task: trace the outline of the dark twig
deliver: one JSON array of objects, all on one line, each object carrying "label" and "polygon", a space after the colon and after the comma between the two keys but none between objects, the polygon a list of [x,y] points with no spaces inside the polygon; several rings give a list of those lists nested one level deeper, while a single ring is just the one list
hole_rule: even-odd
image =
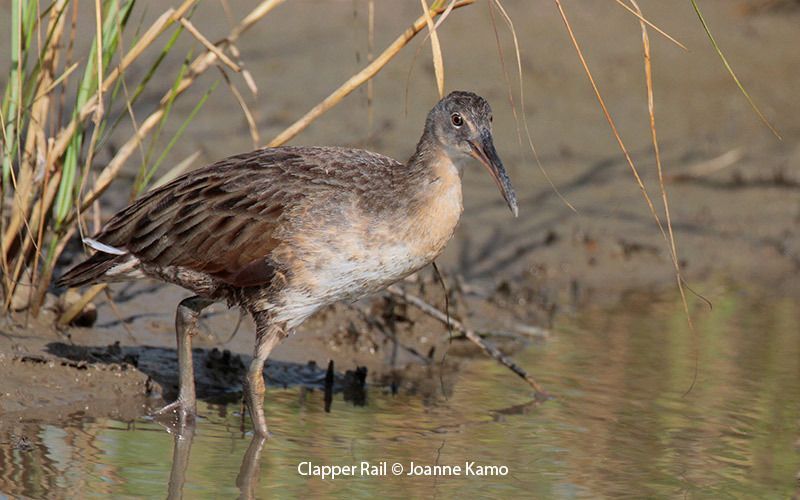
[{"label": "dark twig", "polygon": [[242,309],[240,312],[237,322],[233,331],[230,335],[228,339],[221,344],[226,345],[232,341],[238,332],[242,323],[245,313]]},{"label": "dark twig", "polygon": [[443,312],[437,308],[431,305],[421,298],[406,292],[400,288],[393,285],[386,289],[389,293],[398,297],[422,311],[424,313],[461,332],[466,338],[480,347],[485,353],[511,370],[520,377],[524,379],[536,391],[536,398],[541,400],[548,399],[549,395],[524,369],[519,366],[509,357],[501,353],[496,347],[482,339],[474,330],[465,327],[462,323],[455,319],[449,317]]},{"label": "dark twig", "polygon": [[329,362],[325,378],[324,389],[324,409],[326,413],[330,413],[333,397],[333,393],[335,376],[334,369],[334,361],[331,359]]}]

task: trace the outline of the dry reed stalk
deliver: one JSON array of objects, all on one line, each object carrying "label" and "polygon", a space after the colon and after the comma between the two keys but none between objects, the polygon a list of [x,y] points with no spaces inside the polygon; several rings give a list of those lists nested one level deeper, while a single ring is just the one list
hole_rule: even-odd
[{"label": "dry reed stalk", "polygon": [[257,148],[261,142],[260,136],[256,122],[253,114],[244,98],[234,83],[230,79],[225,71],[221,68],[219,68],[222,75],[228,87],[241,109],[247,122],[253,145],[253,148]]},{"label": "dry reed stalk", "polygon": [[[527,120],[527,114],[525,110],[525,97],[523,81],[523,74],[521,58],[521,52],[515,28],[510,15],[508,14],[500,0],[490,0],[489,6],[493,24],[494,20],[492,5],[497,7],[510,30],[514,44],[520,93],[520,101],[522,120],[529,147],[540,171],[543,175],[551,188],[565,205],[575,213],[578,213],[577,209],[566,199],[557,187],[542,164],[534,144]],[[501,56],[501,62],[507,83],[508,78],[496,28],[495,29],[498,46],[498,50]],[[511,98],[512,110],[517,128],[518,137],[521,142],[521,136],[519,128],[519,122],[515,107],[513,105],[513,100]],[[510,83],[509,85],[509,95],[511,95]]]},{"label": "dry reed stalk", "polygon": [[[178,10],[170,9],[158,18],[124,57],[120,63],[104,80],[104,85],[98,88],[98,93],[107,92],[122,72],[140,56],[142,52],[154,42],[156,38],[189,9],[198,0],[185,0]],[[59,130],[52,144],[48,146],[44,169],[46,173],[54,170],[56,164],[65,152],[78,128],[98,108],[98,95],[96,92],[76,114],[69,124]],[[2,252],[8,260],[8,252],[26,217],[27,211],[24,207],[20,217],[14,217],[18,214],[14,213],[3,235]],[[52,201],[44,207],[43,213],[50,208]],[[15,188],[15,195],[21,190]]]},{"label": "dry reed stalk", "polygon": [[[693,326],[684,289],[684,284],[677,255],[677,250],[671,220],[663,175],[655,125],[653,94],[652,71],[650,60],[650,46],[646,28],[646,23],[635,0],[630,0],[638,15],[642,32],[646,83],[648,98],[648,108],[650,120],[651,135],[654,147],[658,172],[660,190],[665,209],[667,232],[664,228],[644,184],[607,108],[597,85],[590,70],[564,10],[560,0],[554,0],[581,63],[605,117],[619,146],[622,151],[652,215],[663,237],[670,248],[671,259],[675,270],[675,274],[685,314],[689,326],[693,331]],[[691,391],[697,379],[698,367],[698,361],[695,357],[695,371],[693,380],[686,393]],[[691,0],[699,16],[695,1]],[[753,108],[763,117],[758,110]],[[707,300],[701,296],[697,297]]]},{"label": "dry reed stalk", "polygon": [[[187,90],[199,76],[209,69],[218,59],[216,53],[208,51],[195,59],[190,65],[186,76],[171,90],[163,96],[157,109],[143,121],[138,130],[117,152],[115,156],[100,173],[91,190],[83,196],[80,209],[84,210],[100,196],[110,185],[122,168],[127,160],[150,131],[157,126],[166,111],[167,103]],[[285,0],[266,0],[260,4],[233,29],[227,37],[217,44],[223,46],[234,43],[239,36],[245,32],[274,8],[281,4]]]},{"label": "dry reed stalk", "polygon": [[[368,33],[367,56],[367,60],[368,64],[372,62],[374,58],[374,19],[375,11],[374,4],[375,0],[368,0]],[[371,136],[374,124],[374,108],[373,104],[374,96],[374,80],[370,79],[367,83],[366,93],[367,101],[367,124],[368,136]]]},{"label": "dry reed stalk", "polygon": [[[54,200],[57,193],[61,176],[61,172],[57,171],[50,177],[46,174],[42,188],[42,193],[40,196],[40,203],[35,204],[30,218],[32,226],[30,229],[31,233],[36,233],[39,244],[37,249],[41,248],[42,241],[45,223],[45,213]],[[5,298],[4,307],[7,310],[13,299],[17,283],[23,271],[23,266],[26,262],[24,257],[29,255],[31,251],[33,243],[33,238],[24,238],[21,242],[22,248],[18,251],[13,272],[9,273],[5,273],[9,282],[6,288],[7,293]],[[37,265],[42,252],[36,251],[34,260]],[[8,264],[4,263],[4,269],[8,269]]]},{"label": "dry reed stalk", "polygon": [[257,5],[246,17],[239,22],[237,26],[233,28],[231,32],[225,40],[226,43],[233,43],[244,33],[249,30],[252,26],[263,18],[267,14],[276,7],[286,0],[264,0]]},{"label": "dry reed stalk", "polygon": [[[423,14],[408,28],[391,43],[382,53],[363,69],[351,77],[332,93],[294,123],[287,128],[268,143],[268,147],[277,147],[290,140],[302,131],[323,114],[338,104],[341,100],[367,81],[372,78],[412,40],[426,25],[426,14]],[[460,0],[453,5],[454,9],[472,4],[476,0]],[[438,16],[446,9],[436,9],[433,13]]]},{"label": "dry reed stalk", "polygon": [[[668,232],[668,244],[670,248],[670,254],[685,315],[690,332],[694,333],[694,328],[684,288],[683,280],[678,259],[677,249],[671,219],[662,166],[655,119],[654,97],[650,45],[646,24],[640,19],[640,25],[642,33],[642,37],[649,120],[650,129],[657,169],[659,184]],[[684,394],[684,396],[692,390],[697,380],[699,368],[696,339],[693,335],[693,346],[695,350],[693,379],[691,383]],[[641,9],[635,0],[629,1],[640,15]]]},{"label": "dry reed stalk", "polygon": [[655,220],[664,238],[667,239],[667,234],[656,211],[653,203],[642,180],[630,154],[619,133],[615,123],[608,110],[593,76],[583,55],[582,51],[569,22],[560,0],[554,0],[567,30],[569,36],[578,56],[582,66],[588,78],[602,111],[623,154],[641,191],[650,211],[652,216]]},{"label": "dry reed stalk", "polygon": [[636,11],[627,5],[621,0],[614,0],[616,3],[631,13],[639,19],[641,24],[643,23],[650,27],[663,36],[684,50],[688,52],[688,48],[683,44],[649,21],[643,16],[641,11],[636,5]]},{"label": "dry reed stalk", "polygon": [[[91,190],[83,196],[77,211],[68,218],[66,222],[70,224],[80,212],[87,209],[108,188],[119,173],[127,160],[146,137],[161,121],[167,111],[167,105],[191,86],[197,78],[214,64],[222,53],[220,49],[213,50],[209,49],[206,53],[196,58],[190,66],[189,72],[175,87],[162,97],[159,106],[135,131],[132,137],[122,146],[96,179]],[[229,36],[217,44],[223,46],[232,45],[237,38],[270,12],[275,7],[281,4],[284,0],[267,0],[262,2],[254,9],[230,32]],[[161,17],[154,25],[160,28],[176,17],[176,11],[170,11]],[[156,33],[160,33],[164,30],[151,28],[149,32],[153,41]],[[256,126],[250,115],[247,121]],[[84,295],[79,302],[87,302]],[[134,52],[138,44],[129,52]],[[233,65],[241,71],[239,65]],[[87,294],[93,293],[91,288]],[[181,23],[185,28],[187,23]],[[203,39],[207,41],[205,37],[200,35]],[[40,293],[45,291],[41,288]],[[240,94],[237,99],[241,98]]]},{"label": "dry reed stalk", "polygon": [[639,17],[642,34],[642,39],[645,75],[647,94],[649,121],[651,136],[657,168],[659,185],[668,233],[668,243],[677,283],[689,328],[693,331],[693,326],[684,288],[682,275],[678,258],[677,247],[673,230],[668,198],[665,184],[655,120],[655,109],[650,44],[647,28],[641,9],[635,0],[630,0]]},{"label": "dry reed stalk", "polygon": [[[35,194],[34,185],[37,167],[43,168],[43,158],[40,156],[47,153],[44,125],[47,121],[50,104],[49,90],[42,94],[39,89],[43,88],[48,89],[53,88],[55,68],[58,64],[59,49],[53,44],[48,44],[43,52],[41,64],[42,70],[32,92],[39,98],[32,101],[26,139],[19,170],[24,179],[21,185],[15,186],[13,196],[16,206],[12,213],[9,228],[20,228],[23,222],[27,220]],[[64,21],[63,12],[69,0],[58,0],[51,10],[47,31],[49,39],[59,39],[63,31]],[[34,227],[28,227],[27,238],[23,238],[25,249],[22,254],[27,256],[31,245],[41,249],[43,235],[41,217],[32,219]],[[18,229],[4,233],[0,250],[3,255],[4,269],[8,269],[8,252]],[[4,273],[6,280],[4,289],[13,292],[16,280],[19,276],[19,270],[12,273]],[[31,280],[35,281],[36,266],[34,266]],[[38,263],[40,252],[36,251],[35,262]],[[7,303],[14,294],[8,293]],[[46,186],[48,172],[44,172]],[[36,225],[40,228],[37,232]]]},{"label": "dry reed stalk", "polygon": [[[192,74],[180,81],[179,91],[164,97],[171,99],[184,91],[215,62],[219,61],[240,73],[242,67],[221,52],[229,46],[236,55],[234,41],[284,0],[263,0],[231,32],[228,38],[214,45],[183,17],[197,4],[197,0],[185,0],[176,8],[169,8],[150,25],[127,52],[120,50],[120,62],[113,68],[105,68],[122,34],[121,18],[105,17],[100,0],[95,0],[95,42],[92,49],[96,53],[83,78],[93,78],[90,93],[78,101],[78,107],[64,126],[61,121],[67,79],[78,66],[72,59],[72,49],[77,29],[77,9],[73,13],[64,71],[56,79],[55,74],[61,53],[65,48],[59,41],[64,33],[68,0],[57,0],[49,9],[50,20],[47,29],[47,42],[43,43],[39,58],[30,73],[23,73],[23,54],[35,53],[36,48],[19,45],[12,73],[16,82],[25,76],[26,97],[13,98],[13,130],[0,115],[4,145],[17,141],[19,131],[26,132],[17,167],[8,169],[11,207],[7,215],[0,213],[0,261],[3,271],[3,298],[7,309],[14,297],[17,283],[33,261],[32,276],[42,269],[35,294],[42,301],[53,271],[52,266],[75,231],[80,213],[104,191],[119,172],[119,168],[132,152],[131,148],[120,150],[97,179],[88,196],[77,200],[75,209],[60,213],[55,230],[47,228],[50,211],[61,198],[60,191],[72,185],[72,177],[64,177],[61,162],[64,155],[82,143],[73,141],[90,118],[95,125],[89,141],[87,158],[73,171],[80,181],[81,191],[101,133],[101,126],[104,121],[104,97],[115,94],[122,74],[172,25],[179,23],[209,50],[191,66]],[[16,16],[18,31],[23,29],[19,24],[25,21],[25,33],[19,31],[18,41],[43,27],[37,16]],[[254,142],[259,142],[254,120],[238,90],[231,83],[232,93],[242,106],[254,137]],[[154,120],[137,129],[129,144],[139,144],[153,127]],[[45,266],[40,265],[45,238],[50,241]],[[57,119],[47,120],[59,92]],[[251,90],[256,91],[252,76],[246,74],[244,78]],[[29,106],[22,122],[23,98]],[[36,312],[39,305],[36,300],[28,300]],[[4,147],[4,160],[6,151],[14,151],[13,147]],[[116,10],[108,16],[118,15],[123,10]],[[122,80],[122,87],[127,94],[127,88]],[[129,112],[131,103],[126,101]],[[15,136],[8,136],[9,129]],[[17,6],[21,0],[13,0]]]},{"label": "dry reed stalk", "polygon": [[213,53],[220,61],[237,73],[241,72],[241,68],[227,56],[215,45],[208,40],[189,20],[182,16],[179,21],[187,30],[191,34],[209,51]]},{"label": "dry reed stalk", "polygon": [[[164,12],[141,36],[136,43],[122,58],[119,64],[105,78],[101,92],[108,92],[119,76],[125,72],[129,66],[141,56],[166,29],[176,22],[195,4],[198,0],[185,0],[177,9],[171,8]],[[76,117],[56,134],[56,139],[55,143],[49,152],[48,159],[54,161],[64,153],[70,139],[79,125],[98,107],[98,95],[94,94],[78,112]],[[47,165],[52,168],[52,164]]]},{"label": "dry reed stalk", "polygon": [[[105,92],[109,91],[116,80],[133,62],[137,60],[146,49],[150,47],[153,43],[164,31],[181,17],[195,4],[198,0],[187,0],[177,9],[169,9],[157,19],[139,39],[135,45],[123,56],[121,62],[104,78],[104,85],[101,90]],[[56,141],[49,153],[48,159],[54,161],[64,153],[71,137],[76,131],[79,124],[86,120],[89,115],[93,113],[98,104],[97,100],[98,96],[94,94],[78,112],[76,117],[56,134]],[[47,165],[52,168],[52,164]]]},{"label": "dry reed stalk", "polygon": [[[52,264],[45,266],[38,282],[35,284],[36,288],[30,305],[32,313],[34,317],[38,315],[44,297],[51,281],[53,272],[55,268]],[[53,255],[61,255],[68,242],[74,235],[77,229],[77,225],[72,225],[55,243],[53,250]]]},{"label": "dry reed stalk", "polygon": [[96,43],[96,54],[97,82],[97,94],[98,104],[95,109],[95,113],[93,118],[95,125],[99,125],[104,114],[103,93],[103,38],[102,29],[103,25],[102,14],[101,0],[95,0],[95,15],[96,33],[95,37]]},{"label": "dry reed stalk", "polygon": [[[10,304],[15,294],[15,289],[24,269],[29,263],[29,255],[31,246],[35,247],[34,265],[31,273],[32,281],[38,268],[41,244],[44,236],[43,227],[43,217],[35,217],[28,221],[27,216],[37,193],[47,185],[50,169],[40,168],[46,153],[43,131],[49,111],[49,97],[39,94],[38,99],[31,102],[31,113],[27,122],[29,139],[39,136],[39,140],[27,140],[26,148],[19,161],[19,174],[22,182],[14,184],[13,198],[18,202],[12,215],[9,227],[5,233],[2,248],[4,270],[9,271],[9,261],[17,260],[4,290],[6,294],[6,307]],[[52,88],[54,69],[59,51],[58,40],[63,29],[62,15],[65,7],[63,2],[54,4],[48,32],[48,42],[45,48],[45,54],[29,76],[34,82],[30,92],[36,97],[41,88]],[[12,257],[8,253],[17,237],[17,232],[24,224],[25,234],[19,233],[19,250]],[[42,171],[44,181],[40,187],[34,177],[39,176],[36,171]],[[34,231],[31,226],[38,223],[39,231]],[[38,146],[35,152],[28,147],[34,144]],[[37,241],[32,246],[35,232]],[[98,122],[100,115],[96,113],[95,118]],[[23,202],[22,196],[28,197]],[[26,53],[31,52],[26,47]]]},{"label": "dry reed stalk", "polygon": [[71,304],[67,310],[57,319],[57,326],[62,327],[66,326],[77,317],[92,300],[101,292],[106,289],[108,285],[104,283],[96,284],[89,288],[75,303]]},{"label": "dry reed stalk", "polygon": [[439,98],[444,98],[444,69],[442,53],[437,31],[434,25],[433,16],[426,0],[420,0],[431,43],[434,71]]}]

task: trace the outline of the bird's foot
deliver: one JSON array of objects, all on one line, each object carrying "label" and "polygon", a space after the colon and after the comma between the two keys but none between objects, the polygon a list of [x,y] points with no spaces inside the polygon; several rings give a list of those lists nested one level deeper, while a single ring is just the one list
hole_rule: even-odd
[{"label": "bird's foot", "polygon": [[194,401],[190,402],[180,397],[177,400],[153,412],[153,416],[159,416],[173,414],[177,416],[180,424],[184,424],[193,421],[196,416],[196,405]]}]

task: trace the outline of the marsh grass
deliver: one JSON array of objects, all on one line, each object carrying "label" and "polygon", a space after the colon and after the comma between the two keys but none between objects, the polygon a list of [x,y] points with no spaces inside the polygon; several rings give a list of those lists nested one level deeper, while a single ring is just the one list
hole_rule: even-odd
[{"label": "marsh grass", "polygon": [[[76,0],[11,0],[11,14],[8,25],[11,39],[8,80],[0,108],[2,168],[0,218],[0,267],[3,310],[28,308],[34,315],[38,313],[52,276],[54,264],[72,235],[85,232],[87,211],[118,177],[125,162],[138,150],[143,153],[131,194],[132,198],[144,191],[156,178],[167,155],[222,80],[234,85],[226,74],[207,87],[193,109],[170,138],[163,140],[162,133],[176,99],[196,82],[200,75],[216,65],[243,75],[252,89],[251,80],[234,54],[236,39],[283,1],[263,0],[221,41],[213,45],[190,21],[193,10],[201,7],[197,0],[185,0],[177,6],[165,9],[149,26],[135,26],[130,22],[137,0],[94,0],[94,18],[79,17]],[[95,157],[113,131],[127,119],[133,124],[133,132],[101,169],[93,165]],[[175,50],[177,39],[188,34],[196,40],[202,53],[193,58],[190,51],[177,71],[162,64]],[[164,93],[156,109],[141,122],[136,119],[133,109],[145,90]],[[84,54],[75,49],[76,32],[94,33],[93,40]],[[132,86],[124,72],[135,64],[146,69],[143,78]],[[173,82],[166,88],[158,88],[157,82]]]}]

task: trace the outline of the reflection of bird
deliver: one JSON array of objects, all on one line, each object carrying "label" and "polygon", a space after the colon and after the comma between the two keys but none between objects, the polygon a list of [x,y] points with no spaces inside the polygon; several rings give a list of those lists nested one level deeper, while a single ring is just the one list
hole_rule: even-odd
[{"label": "reflection of bird", "polygon": [[201,310],[217,300],[244,307],[256,321],[255,355],[245,379],[245,395],[256,433],[268,434],[263,411],[263,365],[271,350],[310,315],[324,306],[340,300],[353,300],[381,289],[429,264],[443,249],[453,233],[462,211],[461,176],[464,164],[470,156],[479,160],[490,172],[513,213],[517,214],[516,196],[491,140],[491,110],[486,100],[470,92],[452,92],[430,111],[417,150],[406,164],[368,151],[330,147],[287,147],[262,149],[234,156],[189,173],[149,193],[115,215],[94,238],[85,241],[98,252],[59,279],[60,286],[78,286],[97,281],[118,281],[149,277],[179,285],[197,294],[180,302],[176,318],[180,379],[179,399],[159,411],[178,411],[183,421],[196,410],[190,337],[197,333],[197,320]]}]

